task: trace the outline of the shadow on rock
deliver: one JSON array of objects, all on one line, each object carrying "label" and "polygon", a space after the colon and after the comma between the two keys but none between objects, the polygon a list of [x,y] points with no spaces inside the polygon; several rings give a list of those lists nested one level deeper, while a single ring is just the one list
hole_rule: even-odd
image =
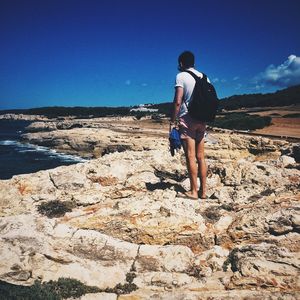
[{"label": "shadow on rock", "polygon": [[152,183],[148,182],[144,184],[146,184],[146,187],[148,191],[161,190],[172,189],[172,188],[177,192],[185,193],[185,189],[181,186],[177,184],[173,184],[168,182],[164,182]]}]

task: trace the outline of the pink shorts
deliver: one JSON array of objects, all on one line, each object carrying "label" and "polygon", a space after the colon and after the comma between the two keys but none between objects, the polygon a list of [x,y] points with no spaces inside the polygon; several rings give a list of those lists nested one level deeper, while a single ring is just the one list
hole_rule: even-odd
[{"label": "pink shorts", "polygon": [[201,141],[203,138],[205,133],[206,127],[206,123],[192,119],[189,114],[187,114],[179,118],[179,124],[180,138],[183,139],[191,138],[196,140],[197,141]]}]

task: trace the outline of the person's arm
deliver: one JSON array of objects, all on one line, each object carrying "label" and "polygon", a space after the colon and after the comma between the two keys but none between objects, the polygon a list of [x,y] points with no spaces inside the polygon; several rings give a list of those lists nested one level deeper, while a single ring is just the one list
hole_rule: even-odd
[{"label": "person's arm", "polygon": [[173,104],[173,109],[170,122],[170,127],[175,124],[176,116],[177,116],[180,109],[181,103],[182,105],[183,95],[183,88],[179,86],[178,85],[175,89],[175,94]]}]

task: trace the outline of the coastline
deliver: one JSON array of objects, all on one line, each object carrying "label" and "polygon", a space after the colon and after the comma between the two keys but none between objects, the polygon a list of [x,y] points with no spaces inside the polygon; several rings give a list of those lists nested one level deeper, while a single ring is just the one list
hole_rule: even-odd
[{"label": "coastline", "polygon": [[0,179],[10,179],[13,175],[33,173],[41,170],[50,169],[62,165],[69,165],[77,162],[84,161],[84,159],[76,155],[72,155],[57,151],[48,147],[38,145],[22,141],[20,137],[26,127],[30,125],[30,121],[18,120],[1,120],[0,122],[1,127],[0,132],[0,162],[1,166]]},{"label": "coastline", "polygon": [[56,150],[72,154],[79,155],[85,158],[97,158],[109,153],[130,150],[139,151],[153,149],[157,149],[157,144],[162,142],[168,137],[168,131],[167,126],[168,122],[166,119],[158,120],[153,120],[149,118],[138,120],[133,117],[103,117],[103,118],[64,120],[60,120],[44,122],[34,122],[27,128],[27,132],[22,135],[22,140],[26,142],[43,146],[47,146]]},{"label": "coastline", "polygon": [[[22,141],[39,146],[45,146],[62,153],[74,155],[78,155],[84,158],[97,158],[105,154],[116,151],[135,150],[142,151],[142,144],[147,149],[151,148],[151,138],[155,137],[159,139],[168,137],[168,118],[164,117],[153,119],[149,116],[138,119],[131,116],[109,117],[102,117],[86,119],[80,119],[71,116],[65,117],[50,118],[40,115],[25,115],[8,114],[0,116],[0,119],[7,120],[28,120],[32,123],[27,127],[26,132],[22,134]],[[213,134],[216,133],[229,132],[233,134],[238,134],[266,138],[277,139],[279,138],[293,142],[300,142],[300,137],[298,131],[289,133],[287,128],[269,130],[268,128],[278,128],[272,125],[267,128],[252,131],[232,130],[218,128],[208,127],[208,132]],[[136,140],[141,138],[141,142]],[[114,136],[111,140],[110,136]],[[101,134],[98,133],[101,129]],[[284,120],[290,121],[285,118]]]}]

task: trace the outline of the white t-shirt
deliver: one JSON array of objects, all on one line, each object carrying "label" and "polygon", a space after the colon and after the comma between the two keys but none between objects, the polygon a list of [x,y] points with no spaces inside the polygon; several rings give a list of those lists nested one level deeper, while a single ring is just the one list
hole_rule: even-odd
[{"label": "white t-shirt", "polygon": [[[181,117],[189,112],[187,108],[196,82],[194,78],[188,73],[184,71],[177,74],[175,82],[175,87],[182,87],[184,92],[183,96],[183,100],[177,117]],[[188,68],[187,70],[192,72],[197,76],[201,78],[203,78],[203,74],[195,69],[193,68]],[[208,82],[210,82],[209,80],[208,78]]]}]

